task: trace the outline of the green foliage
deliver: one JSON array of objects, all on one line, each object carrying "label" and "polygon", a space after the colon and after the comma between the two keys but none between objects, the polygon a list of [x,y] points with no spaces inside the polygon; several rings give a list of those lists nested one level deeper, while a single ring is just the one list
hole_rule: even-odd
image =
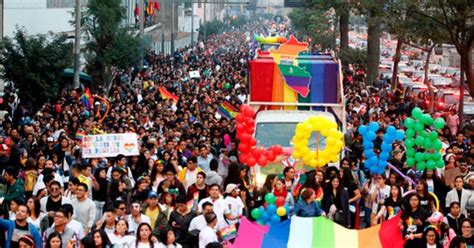
[{"label": "green foliage", "polygon": [[356,49],[348,48],[349,49],[344,49],[340,51],[338,55],[341,61],[341,62],[344,66],[348,66],[350,64],[356,64],[361,65],[362,68],[366,68],[367,62],[367,50]]},{"label": "green foliage", "polygon": [[86,71],[92,76],[93,80],[96,84],[108,84],[111,78],[113,66],[119,69],[127,69],[133,66],[139,65],[141,54],[143,50],[142,43],[139,37],[130,30],[121,26],[121,22],[125,16],[125,10],[121,5],[121,0],[90,0],[88,8],[83,17],[83,30],[85,31],[88,41],[86,45],[85,56],[87,63]]},{"label": "green foliage", "polygon": [[54,35],[29,37],[24,30],[18,29],[13,38],[4,38],[2,50],[2,54],[0,62],[3,66],[4,79],[13,82],[18,89],[23,100],[30,101],[38,105],[50,100],[54,100],[59,96],[59,92],[66,87],[67,81],[61,79],[61,74],[64,69],[71,66],[73,61],[72,50],[72,44],[67,41],[67,36],[52,36]]},{"label": "green foliage", "polygon": [[248,23],[248,21],[247,17],[243,15],[238,15],[240,16],[235,16],[228,18],[230,22],[230,26],[234,26],[233,27],[239,28],[243,26]]},{"label": "green foliage", "polygon": [[223,22],[218,20],[211,20],[213,21],[208,21],[203,24],[200,29],[200,36],[203,37],[203,32],[205,28],[206,30],[206,34],[209,35],[216,34],[221,32],[225,26]]},{"label": "green foliage", "polygon": [[289,15],[293,29],[295,29],[298,33],[298,34],[313,38],[313,43],[319,44],[322,50],[332,48],[333,35],[333,31],[331,30],[330,17],[327,12],[317,9],[310,9],[294,8]]}]

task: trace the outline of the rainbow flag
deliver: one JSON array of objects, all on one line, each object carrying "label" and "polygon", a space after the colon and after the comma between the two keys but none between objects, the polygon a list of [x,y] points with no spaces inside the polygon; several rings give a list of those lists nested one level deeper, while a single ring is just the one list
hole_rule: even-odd
[{"label": "rainbow flag", "polygon": [[82,102],[84,106],[85,106],[87,110],[89,110],[93,107],[93,103],[94,99],[91,93],[89,88],[87,87],[85,87],[83,95],[81,97]]},{"label": "rainbow flag", "polygon": [[218,106],[218,110],[217,110],[220,115],[226,117],[227,119],[231,119],[235,117],[238,113],[239,111],[236,107],[232,106],[229,102],[225,101],[224,101]]},{"label": "rainbow flag", "polygon": [[233,248],[282,248],[286,247],[291,248],[390,248],[402,248],[404,244],[404,240],[400,231],[399,226],[400,215],[397,216],[379,225],[361,230],[352,230],[341,226],[324,217],[304,218],[295,216],[286,221],[268,226],[263,226],[253,223],[246,219],[242,219]]},{"label": "rainbow flag", "polygon": [[175,105],[179,100],[179,97],[175,95],[170,92],[164,87],[159,87],[159,91],[162,98],[165,99],[172,99]]},{"label": "rainbow flag", "polygon": [[237,232],[236,225],[229,225],[219,230],[220,233],[223,240],[229,240],[235,238],[237,236]]},{"label": "rainbow flag", "polygon": [[86,133],[82,131],[80,131],[78,130],[75,135],[75,140],[81,143],[82,143],[82,139],[86,136]]}]

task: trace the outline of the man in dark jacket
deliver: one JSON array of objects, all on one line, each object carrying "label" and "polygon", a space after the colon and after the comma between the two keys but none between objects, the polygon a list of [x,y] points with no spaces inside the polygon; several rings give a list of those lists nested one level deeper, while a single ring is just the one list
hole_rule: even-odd
[{"label": "man in dark jacket", "polygon": [[2,204],[5,206],[9,206],[10,201],[16,198],[23,198],[24,196],[24,191],[23,182],[22,180],[17,178],[18,176],[18,170],[15,168],[10,166],[6,168],[4,174],[4,178],[6,185],[6,190],[4,195],[0,197],[0,204]]}]

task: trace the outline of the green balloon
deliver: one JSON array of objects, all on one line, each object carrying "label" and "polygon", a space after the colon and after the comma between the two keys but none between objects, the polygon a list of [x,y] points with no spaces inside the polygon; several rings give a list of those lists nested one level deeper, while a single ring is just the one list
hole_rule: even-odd
[{"label": "green balloon", "polygon": [[429,136],[429,135],[427,131],[424,130],[419,133],[421,137],[422,136],[424,138],[428,138]]},{"label": "green balloon", "polygon": [[417,170],[425,170],[426,166],[425,162],[421,161],[417,163],[416,166]]},{"label": "green balloon", "polygon": [[433,122],[433,118],[430,116],[432,115],[426,114],[425,113],[426,117],[425,115],[425,119],[424,123],[427,125],[431,126]]},{"label": "green balloon", "polygon": [[430,153],[424,153],[424,160],[427,161],[432,159],[432,154]]},{"label": "green balloon", "polygon": [[425,139],[421,136],[417,136],[415,140],[415,144],[418,146],[423,146],[425,142]]},{"label": "green balloon", "polygon": [[415,126],[415,130],[418,132],[420,132],[424,130],[424,124],[423,124],[420,122],[416,122]]},{"label": "green balloon", "polygon": [[255,220],[256,218],[256,220],[260,218],[262,214],[262,212],[259,208],[255,208],[251,211],[251,215]]},{"label": "green balloon", "polygon": [[412,138],[414,137],[416,133],[414,129],[407,129],[405,133],[407,137],[408,138]]},{"label": "green balloon", "polygon": [[431,131],[429,135],[429,137],[431,140],[435,140],[438,139],[439,136],[437,132],[435,131]]},{"label": "green balloon", "polygon": [[432,140],[431,140],[427,138],[426,137],[423,147],[426,149],[430,149],[432,146],[433,145]]},{"label": "green balloon", "polygon": [[415,165],[416,162],[414,158],[413,157],[409,157],[408,159],[407,157],[406,164],[411,167]]},{"label": "green balloon", "polygon": [[441,159],[442,157],[442,155],[438,152],[433,153],[433,157],[432,155],[433,160],[437,161]]},{"label": "green balloon", "polygon": [[443,146],[442,142],[438,139],[433,142],[433,148],[436,150],[434,151],[439,151],[442,147]]},{"label": "green balloon", "polygon": [[441,159],[438,160],[437,159],[435,163],[437,168],[443,168],[445,165],[444,161]]},{"label": "green balloon", "polygon": [[419,108],[417,107],[412,110],[412,114],[413,118],[418,119],[420,119],[422,117],[423,113],[423,111]]},{"label": "green balloon", "polygon": [[415,160],[418,162],[422,161],[424,160],[424,156],[423,153],[419,152],[416,152],[415,156]]},{"label": "green balloon", "polygon": [[408,129],[412,129],[414,128],[415,122],[413,118],[407,118],[406,120],[405,118],[404,124]]},{"label": "green balloon", "polygon": [[432,160],[431,159],[427,161],[426,164],[426,168],[431,170],[436,168],[436,163]]},{"label": "green balloon", "polygon": [[229,89],[231,87],[230,83],[226,82],[224,85],[225,89]]},{"label": "green balloon", "polygon": [[415,140],[413,138],[409,138],[405,140],[405,146],[411,148],[413,148],[415,144]]},{"label": "green balloon", "polygon": [[409,157],[414,157],[415,153],[415,150],[412,148],[407,148],[406,152],[406,156]]},{"label": "green balloon", "polygon": [[433,123],[435,128],[439,130],[440,129],[444,128],[445,124],[445,120],[442,118],[436,118]]},{"label": "green balloon", "polygon": [[267,202],[269,204],[275,204],[276,200],[276,198],[273,193],[267,193],[265,196],[265,202]]}]

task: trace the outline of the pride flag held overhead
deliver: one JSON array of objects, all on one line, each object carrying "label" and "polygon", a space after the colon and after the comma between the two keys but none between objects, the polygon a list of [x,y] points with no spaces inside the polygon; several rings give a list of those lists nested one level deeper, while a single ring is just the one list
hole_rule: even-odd
[{"label": "pride flag held overhead", "polygon": [[352,230],[341,226],[324,217],[304,218],[295,216],[286,221],[268,226],[264,226],[253,223],[246,219],[242,219],[235,243],[229,247],[236,248],[335,248],[402,248],[405,243],[399,228],[400,215],[397,216],[376,226],[361,230]]},{"label": "pride flag held overhead", "polygon": [[94,99],[89,88],[87,87],[85,87],[83,95],[81,97],[82,102],[84,106],[85,106],[87,110],[89,110],[93,107],[93,103]]},{"label": "pride flag held overhead", "polygon": [[170,92],[164,87],[159,87],[159,91],[162,98],[165,99],[172,99],[175,105],[179,100],[179,97],[175,95]]},{"label": "pride flag held overhead", "polygon": [[239,110],[228,102],[227,101],[223,101],[218,107],[218,110],[217,110],[220,115],[225,117],[228,119],[234,118],[237,114],[238,114]]}]

